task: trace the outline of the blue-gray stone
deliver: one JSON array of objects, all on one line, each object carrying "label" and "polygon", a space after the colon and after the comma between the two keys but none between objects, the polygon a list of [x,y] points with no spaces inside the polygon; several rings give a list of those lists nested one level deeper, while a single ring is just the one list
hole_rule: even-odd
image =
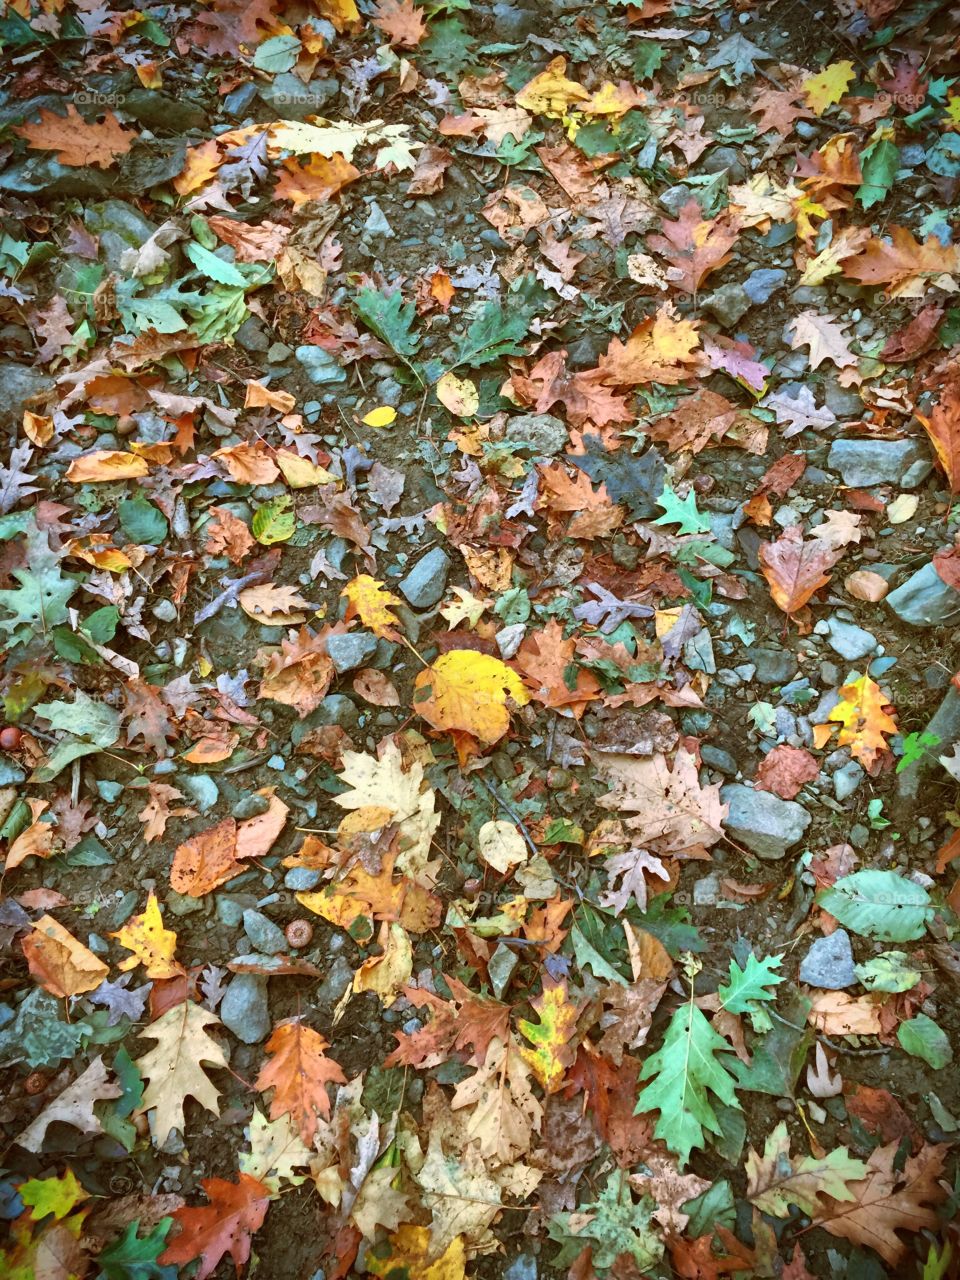
[{"label": "blue-gray stone", "polygon": [[703,299],[702,306],[707,310],[725,327],[733,327],[750,309],[751,301],[741,284],[733,282],[721,286]]},{"label": "blue-gray stone", "polygon": [[753,271],[743,283],[743,290],[752,305],[766,303],[771,296],[785,285],[787,277],[785,270],[770,268],[760,268]]},{"label": "blue-gray stone", "polygon": [[224,1025],[245,1044],[257,1044],[266,1037],[270,1030],[266,979],[257,974],[241,973],[233,976],[219,1007],[219,1015]]},{"label": "blue-gray stone", "polygon": [[438,603],[444,591],[450,567],[450,559],[440,547],[435,547],[428,552],[399,583],[400,590],[412,607],[423,609],[429,608]]},{"label": "blue-gray stone", "polygon": [[198,774],[182,778],[181,784],[190,798],[197,806],[201,813],[206,813],[216,804],[219,797],[219,789],[213,778],[205,774]]},{"label": "blue-gray stone", "polygon": [[878,643],[876,637],[861,627],[834,617],[827,619],[828,635],[828,642],[831,648],[843,658],[849,661],[855,661],[874,653]]},{"label": "blue-gray stone", "polygon": [[755,790],[744,785],[733,783],[721,788],[721,800],[729,806],[729,812],[723,826],[732,837],[763,859],[774,860],[784,858],[789,848],[801,840],[811,820],[810,814],[799,803],[784,800],[771,792]]},{"label": "blue-gray stone", "polygon": [[342,383],[347,381],[347,373],[334,356],[319,346],[306,344],[298,347],[295,352],[296,359],[304,369],[310,382],[316,385],[321,385]]},{"label": "blue-gray stone", "polygon": [[886,597],[886,603],[901,620],[917,627],[926,627],[949,624],[960,618],[960,593],[941,578],[932,563],[928,563]]},{"label": "blue-gray stone", "polygon": [[322,882],[322,873],[318,870],[302,867],[292,867],[286,873],[284,879],[284,887],[290,891],[299,892],[307,892],[315,889]]},{"label": "blue-gray stone", "polygon": [[834,442],[831,447],[827,463],[828,469],[839,472],[845,485],[858,488],[893,483],[904,489],[916,488],[930,473],[933,467],[929,451],[923,443],[916,439],[898,440],[842,439]]},{"label": "blue-gray stone", "polygon": [[341,674],[361,667],[373,656],[377,648],[377,638],[371,633],[364,631],[356,631],[343,634],[332,634],[327,639],[327,651],[337,673]]},{"label": "blue-gray stone", "polygon": [[736,776],[739,767],[734,757],[728,752],[710,744],[702,744],[700,754],[703,763],[729,776]]},{"label": "blue-gray stone", "polygon": [[829,990],[840,990],[851,986],[857,981],[849,934],[841,928],[830,935],[816,940],[811,946],[800,966],[799,975],[800,981],[812,986]]},{"label": "blue-gray stone", "polygon": [[508,441],[524,446],[524,450],[536,456],[552,456],[564,449],[568,441],[568,429],[562,421],[550,414],[524,414],[509,419],[504,429],[504,438]]},{"label": "blue-gray stone", "polygon": [[832,780],[835,796],[838,802],[842,802],[855,792],[861,784],[865,776],[865,772],[861,765],[854,761],[850,761],[844,765],[833,774]]},{"label": "blue-gray stone", "polygon": [[503,1273],[504,1280],[537,1280],[538,1270],[536,1258],[532,1254],[521,1253],[506,1267]]},{"label": "blue-gray stone", "polygon": [[354,972],[352,967],[343,955],[336,955],[331,964],[327,975],[316,992],[315,999],[318,1004],[335,1004],[340,998],[353,979]]},{"label": "blue-gray stone", "polygon": [[245,934],[256,950],[268,955],[278,954],[287,950],[286,940],[283,931],[262,912],[248,908],[243,913],[243,925]]}]

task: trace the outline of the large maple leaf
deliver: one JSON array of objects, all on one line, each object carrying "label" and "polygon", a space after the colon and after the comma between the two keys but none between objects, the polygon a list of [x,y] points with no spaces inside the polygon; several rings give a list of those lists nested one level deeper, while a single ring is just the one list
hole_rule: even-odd
[{"label": "large maple leaf", "polygon": [[691,199],[680,210],[676,221],[664,221],[663,235],[649,236],[647,242],[650,248],[664,257],[672,265],[666,274],[671,282],[686,292],[694,294],[709,274],[727,263],[732,256],[731,251],[739,236],[740,226],[736,217],[727,212],[714,219],[704,219],[699,204]]},{"label": "large maple leaf", "polygon": [[901,1173],[895,1166],[899,1143],[894,1141],[873,1151],[867,1163],[867,1173],[864,1180],[847,1184],[851,1199],[843,1202],[825,1195],[813,1223],[834,1235],[873,1249],[892,1267],[896,1267],[907,1249],[904,1241],[897,1235],[897,1231],[937,1230],[939,1218],[934,1206],[941,1203],[947,1194],[945,1186],[938,1181],[948,1149],[946,1145],[926,1146],[915,1156],[908,1157]]},{"label": "large maple leaf", "polygon": [[415,679],[414,710],[436,729],[469,735],[486,745],[496,742],[509,729],[510,715],[507,703],[508,698],[521,707],[530,700],[518,674],[497,658],[472,650],[456,649],[442,655]]},{"label": "large maple leaf", "polygon": [[613,790],[598,801],[599,807],[633,815],[625,819],[635,844],[649,846],[657,852],[689,857],[706,857],[704,850],[720,840],[727,809],[721,802],[719,784],[701,788],[695,756],[680,749],[675,755],[672,771],[663,755],[644,758],[622,755],[605,755],[596,761],[598,770],[613,783]]},{"label": "large maple leaf", "polygon": [[289,1113],[299,1127],[304,1143],[311,1145],[320,1119],[329,1120],[330,1103],[326,1087],[328,1083],[345,1084],[346,1078],[340,1066],[334,1059],[326,1057],[327,1041],[295,1016],[276,1025],[266,1046],[267,1052],[273,1055],[272,1060],[263,1066],[257,1078],[255,1087],[260,1091],[272,1088],[274,1092],[270,1107],[271,1120]]},{"label": "large maple leaf", "polygon": [[270,1189],[253,1177],[241,1172],[236,1183],[217,1178],[203,1179],[201,1184],[210,1201],[210,1206],[180,1208],[172,1214],[181,1230],[159,1257],[158,1262],[179,1264],[201,1259],[195,1280],[204,1280],[214,1272],[222,1258],[229,1253],[235,1263],[238,1274],[249,1258],[252,1236],[264,1222],[271,1197]]},{"label": "large maple leaf", "polygon": [[582,714],[588,702],[600,695],[600,685],[593,674],[577,665],[574,658],[576,640],[572,637],[564,641],[562,625],[555,619],[551,620],[544,629],[526,636],[515,658],[515,664],[521,672],[533,699],[549,707],[569,707],[578,718]]},{"label": "large maple leaf", "polygon": [[663,304],[654,315],[643,320],[632,332],[626,343],[613,337],[606,353],[600,356],[599,366],[605,381],[611,385],[627,387],[651,382],[672,385],[691,379],[698,370],[697,349],[699,345],[696,320],[678,319],[671,304]]},{"label": "large maple leaf", "polygon": [[866,285],[885,284],[888,296],[895,298],[922,298],[931,285],[939,285],[952,292],[956,287],[952,277],[960,271],[960,246],[944,246],[936,236],[930,236],[921,244],[905,227],[893,226],[888,229],[890,240],[875,237],[863,246],[859,253],[846,259],[842,266],[844,276]]},{"label": "large maple leaf", "polygon": [[73,104],[68,104],[66,118],[45,109],[40,110],[40,122],[15,127],[13,131],[27,140],[31,149],[55,151],[59,162],[70,167],[96,166],[106,170],[121,156],[129,151],[137,135],[133,131],[125,130],[115,116],[110,112],[102,122],[89,123],[80,116]]},{"label": "large maple leaf", "polygon": [[526,376],[515,372],[508,383],[517,397],[524,404],[532,406],[539,413],[547,413],[557,403],[563,404],[568,419],[575,427],[590,423],[600,427],[613,422],[629,422],[635,418],[625,399],[611,391],[605,383],[605,376],[600,368],[571,373],[566,372],[566,351],[554,351],[543,356]]},{"label": "large maple leaf", "polygon": [[215,1015],[189,999],[168,1010],[153,1023],[138,1033],[141,1038],[156,1040],[156,1046],[136,1061],[138,1071],[147,1084],[137,1114],[155,1110],[153,1133],[155,1144],[161,1148],[174,1128],[184,1131],[184,1101],[190,1095],[215,1115],[219,1115],[218,1091],[200,1065],[204,1062],[224,1069],[227,1065],[222,1049],[207,1033],[206,1027],[222,1025]]},{"label": "large maple leaf", "polygon": [[803,540],[801,526],[790,526],[775,542],[762,544],[759,551],[761,569],[770,587],[773,600],[783,612],[791,614],[802,608],[815,592],[830,581],[829,570],[842,558],[843,548],[834,547],[822,539]]}]

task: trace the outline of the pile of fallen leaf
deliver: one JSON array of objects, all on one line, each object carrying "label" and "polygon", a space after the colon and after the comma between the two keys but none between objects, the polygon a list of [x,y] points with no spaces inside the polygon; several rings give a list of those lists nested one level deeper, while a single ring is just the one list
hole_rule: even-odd
[{"label": "pile of fallen leaf", "polygon": [[950,625],[960,614],[960,246],[960,41],[952,12],[890,0],[843,0],[824,13],[773,3],[518,5],[464,0],[259,0],[115,10],[80,0],[12,0],[0,22],[6,60],[0,116],[0,396],[10,433],[0,472],[0,857],[1,1220],[0,1274],[22,1280],[203,1280],[233,1273],[417,1280],[669,1277],[960,1276],[960,1092],[951,1069],[958,1030],[960,687]]}]

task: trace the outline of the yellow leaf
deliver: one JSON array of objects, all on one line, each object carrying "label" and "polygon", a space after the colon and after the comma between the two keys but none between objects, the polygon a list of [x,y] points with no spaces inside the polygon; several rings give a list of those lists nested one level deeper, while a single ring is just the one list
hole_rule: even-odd
[{"label": "yellow leaf", "polygon": [[359,617],[362,623],[378,637],[398,641],[401,635],[394,629],[400,622],[391,611],[390,605],[399,605],[403,602],[385,587],[383,583],[366,574],[361,574],[349,582],[340,594],[349,601],[344,620],[348,622],[355,617]]},{"label": "yellow leaf", "polygon": [[65,478],[72,483],[78,484],[105,481],[116,481],[144,477],[150,472],[147,460],[124,451],[99,450],[76,458],[72,461]]},{"label": "yellow leaf", "polygon": [[529,701],[529,696],[519,676],[499,659],[476,651],[457,649],[442,655],[426,670],[419,673],[415,684],[414,709],[436,729],[469,734],[487,746],[495,742],[509,729],[508,697],[521,707]]},{"label": "yellow leaf", "polygon": [[534,1049],[522,1048],[521,1053],[532,1069],[534,1074],[547,1093],[556,1092],[562,1085],[567,1068],[572,1065],[576,1052],[575,1034],[579,1008],[570,1001],[565,978],[556,984],[545,978],[543,993],[531,1002],[541,1021],[536,1024],[524,1019],[518,1021],[518,1028],[522,1035],[534,1045]]},{"label": "yellow leaf", "polygon": [[572,104],[589,100],[591,94],[580,85],[566,78],[566,59],[559,55],[549,63],[544,71],[533,78],[516,96],[516,104],[534,114],[540,114],[560,119],[565,115]]},{"label": "yellow leaf", "polygon": [[183,968],[174,958],[177,941],[177,932],[164,928],[158,901],[154,893],[150,892],[145,910],[142,914],[131,918],[120,930],[109,935],[134,954],[121,961],[118,967],[123,971],[131,970],[141,963],[145,966],[147,975],[151,979],[164,980],[183,974]]},{"label": "yellow leaf", "polygon": [[44,447],[52,440],[54,433],[53,418],[33,413],[25,409],[23,416],[23,426],[24,432],[30,441],[38,447]]},{"label": "yellow leaf", "polygon": [[390,425],[396,420],[397,414],[395,408],[385,405],[376,408],[370,411],[362,418],[362,422],[366,425],[378,428],[384,428]]},{"label": "yellow leaf", "polygon": [[511,822],[502,820],[484,822],[478,833],[479,852],[482,859],[500,873],[505,875],[513,867],[526,861],[528,854],[528,848],[518,828]]},{"label": "yellow leaf", "polygon": [[278,449],[275,455],[275,460],[288,484],[295,490],[319,485],[325,485],[335,482],[333,475],[320,466],[290,450]]},{"label": "yellow leaf", "polygon": [[853,62],[846,60],[830,64],[817,74],[802,81],[802,89],[808,106],[819,116],[831,105],[838,103],[855,77]]},{"label": "yellow leaf", "polygon": [[383,922],[378,937],[378,943],[383,949],[383,954],[365,960],[353,977],[353,993],[374,992],[385,1006],[392,1005],[412,976],[413,966],[412,946],[405,930],[397,923]]},{"label": "yellow leaf", "polygon": [[869,770],[882,755],[889,752],[890,748],[883,735],[899,733],[896,721],[883,708],[888,701],[876,683],[867,674],[840,688],[841,700],[829,714],[829,721],[839,721],[842,726],[838,739],[838,746],[849,746],[853,756]]},{"label": "yellow leaf", "polygon": [[389,1258],[379,1259],[370,1254],[367,1258],[367,1269],[373,1275],[385,1278],[395,1274],[404,1274],[411,1280],[465,1280],[465,1250],[462,1235],[457,1235],[437,1260],[429,1263],[431,1228],[410,1224],[403,1224],[389,1239],[391,1251]]},{"label": "yellow leaf", "polygon": [[471,417],[477,412],[479,405],[479,396],[475,384],[468,379],[460,379],[450,371],[441,376],[436,385],[436,394],[441,403],[452,413],[461,417]]}]

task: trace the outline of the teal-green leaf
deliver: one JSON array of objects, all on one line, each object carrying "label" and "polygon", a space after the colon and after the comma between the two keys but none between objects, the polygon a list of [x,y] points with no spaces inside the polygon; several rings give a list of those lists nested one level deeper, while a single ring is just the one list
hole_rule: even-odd
[{"label": "teal-green leaf", "polygon": [[200,273],[216,283],[244,289],[248,284],[246,276],[233,264],[216,255],[195,242],[189,242],[184,249],[184,253]]},{"label": "teal-green leaf", "polygon": [[705,533],[710,531],[710,522],[707,516],[699,512],[696,501],[696,495],[692,488],[682,500],[671,486],[666,485],[656,504],[664,509],[664,513],[652,521],[657,525],[677,524],[679,534],[686,535]]},{"label": "teal-green leaf", "polygon": [[296,65],[302,46],[300,39],[293,35],[281,35],[266,39],[259,45],[254,55],[253,66],[270,74],[276,74],[289,71]]},{"label": "teal-green leaf", "polygon": [[355,295],[354,306],[358,316],[376,335],[399,355],[409,359],[414,355],[419,347],[421,339],[413,330],[415,318],[415,308],[413,303],[404,304],[399,289],[385,295],[372,288],[363,288]]},{"label": "teal-green leaf", "polygon": [[142,494],[137,494],[135,497],[121,501],[118,505],[118,517],[123,532],[132,543],[160,546],[167,537],[169,525],[161,511]]},{"label": "teal-green leaf", "polygon": [[730,1106],[739,1107],[732,1077],[726,1064],[733,1059],[730,1043],[715,1032],[702,1012],[693,1003],[686,1003],[673,1013],[662,1048],[645,1060],[640,1079],[652,1081],[639,1094],[635,1114],[660,1111],[655,1132],[680,1159],[681,1166],[685,1166],[694,1147],[702,1148],[705,1144],[704,1132],[718,1134],[720,1130],[711,1095]]},{"label": "teal-green leaf", "polygon": [[775,993],[767,989],[784,981],[784,976],[776,971],[782,962],[783,956],[769,956],[760,961],[752,954],[747,957],[746,969],[742,969],[734,960],[729,961],[729,983],[719,986],[718,993],[725,1010],[733,1014],[743,1014],[756,1012],[756,1002],[775,1000]]},{"label": "teal-green leaf", "polygon": [[816,904],[831,914],[843,925],[860,934],[888,941],[902,942],[921,938],[934,912],[927,890],[891,870],[869,869],[856,872],[819,891],[816,896]]},{"label": "teal-green leaf", "polygon": [[900,164],[899,149],[894,143],[884,139],[880,139],[861,154],[862,185],[857,190],[856,197],[865,210],[885,199],[895,180]]},{"label": "teal-green leaf", "polygon": [[146,1237],[139,1238],[139,1218],[129,1222],[121,1235],[101,1252],[98,1259],[101,1269],[97,1280],[176,1280],[178,1269],[175,1265],[160,1265],[157,1260],[166,1247],[166,1238],[173,1220],[168,1217],[161,1220]]},{"label": "teal-green leaf", "polygon": [[564,1245],[553,1263],[565,1270],[587,1245],[591,1250],[591,1263],[594,1270],[605,1275],[618,1259],[624,1256],[630,1258],[637,1272],[651,1271],[661,1259],[664,1247],[658,1231],[652,1226],[651,1215],[656,1206],[650,1197],[642,1196],[635,1202],[627,1173],[619,1168],[609,1174],[606,1184],[594,1202],[579,1206],[577,1214],[555,1213],[549,1220],[548,1232],[551,1239]]},{"label": "teal-green leaf", "polygon": [[467,364],[473,366],[489,363],[508,355],[523,355],[523,348],[517,344],[527,333],[529,321],[522,311],[518,310],[508,313],[499,302],[492,301],[485,304],[476,319],[471,322],[456,351],[454,367]]},{"label": "teal-green leaf", "polygon": [[922,1013],[918,1013],[914,1018],[900,1023],[897,1030],[897,1036],[900,1044],[908,1053],[925,1061],[935,1070],[939,1070],[947,1066],[953,1059],[953,1053],[949,1039],[946,1034],[934,1020]]}]

